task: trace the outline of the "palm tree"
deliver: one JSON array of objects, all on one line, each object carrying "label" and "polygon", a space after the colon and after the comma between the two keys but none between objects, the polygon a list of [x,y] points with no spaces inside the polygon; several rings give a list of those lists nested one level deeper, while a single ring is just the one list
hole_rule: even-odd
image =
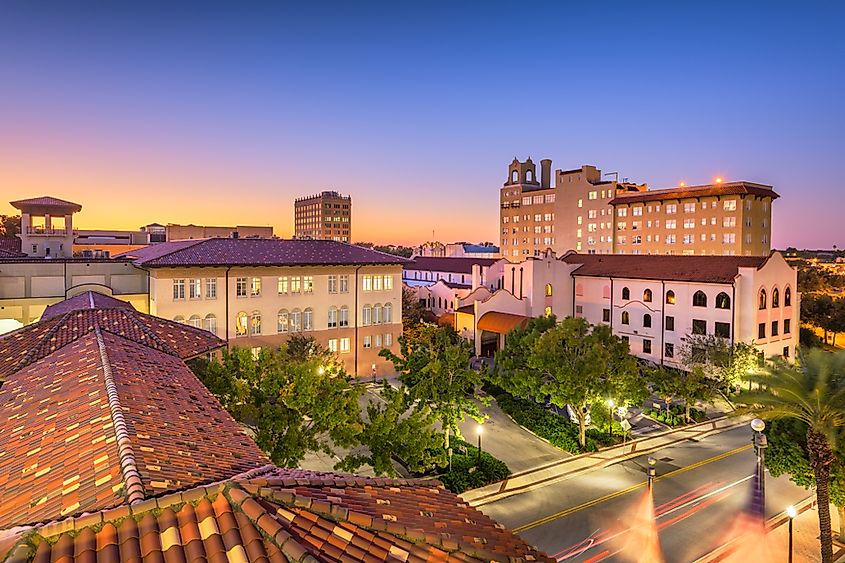
[{"label": "palm tree", "polygon": [[834,452],[836,433],[845,426],[845,351],[832,354],[815,348],[808,353],[799,353],[796,365],[791,365],[780,358],[775,358],[760,372],[749,377],[760,385],[758,390],[743,392],[740,401],[759,413],[761,417],[771,419],[786,418],[799,420],[807,424],[807,445],[811,466],[815,477],[819,519],[822,563],[832,562],[832,542],[829,500],[829,483],[831,467],[835,460]]}]

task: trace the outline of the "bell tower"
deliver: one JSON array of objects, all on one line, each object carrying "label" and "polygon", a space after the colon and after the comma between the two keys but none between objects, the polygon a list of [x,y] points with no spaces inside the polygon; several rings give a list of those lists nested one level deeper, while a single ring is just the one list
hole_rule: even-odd
[{"label": "bell tower", "polygon": [[530,156],[525,162],[521,162],[515,157],[509,166],[507,179],[504,185],[511,186],[521,184],[532,186],[537,186],[541,183],[537,180],[536,167]]}]

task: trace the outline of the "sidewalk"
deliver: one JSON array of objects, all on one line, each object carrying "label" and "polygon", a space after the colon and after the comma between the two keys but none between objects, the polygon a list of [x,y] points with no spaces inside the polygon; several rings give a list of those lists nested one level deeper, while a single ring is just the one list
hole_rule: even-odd
[{"label": "sidewalk", "polygon": [[477,507],[542,486],[561,481],[594,469],[603,467],[686,440],[699,440],[705,437],[747,424],[748,417],[740,417],[732,418],[724,417],[685,427],[652,434],[631,441],[626,444],[604,449],[597,452],[582,454],[530,470],[513,474],[506,480],[465,492],[460,496],[472,506]]},{"label": "sidewalk", "polygon": [[[789,518],[784,512],[770,519],[766,524],[768,531],[762,544],[754,539],[746,537],[739,537],[693,563],[750,563],[757,560],[761,553],[766,560],[786,561],[788,552]],[[812,563],[820,561],[820,550],[818,516],[814,495],[810,495],[804,502],[797,504],[798,514],[793,521],[793,563]],[[834,561],[845,562],[845,547],[837,541],[839,526],[838,511],[831,505],[832,530],[834,537]]]}]

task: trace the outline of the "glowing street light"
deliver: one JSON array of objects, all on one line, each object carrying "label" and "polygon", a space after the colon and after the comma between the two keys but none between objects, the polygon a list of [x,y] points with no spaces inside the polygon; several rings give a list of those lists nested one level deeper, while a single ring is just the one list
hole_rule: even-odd
[{"label": "glowing street light", "polygon": [[788,527],[788,563],[792,563],[793,559],[793,519],[797,516],[797,512],[794,506],[791,505],[787,507],[786,512],[789,518]]},{"label": "glowing street light", "polygon": [[764,451],[768,444],[766,436],[763,432],[766,426],[764,421],[758,418],[756,418],[751,421],[750,425],[753,432],[752,442],[757,455],[756,478],[757,476],[756,507],[759,518],[765,518],[765,480]]},{"label": "glowing street light", "polygon": [[476,430],[478,438],[478,448],[477,465],[481,466],[480,465],[481,457],[482,445],[481,438],[482,440],[483,427],[480,422],[477,426]]}]

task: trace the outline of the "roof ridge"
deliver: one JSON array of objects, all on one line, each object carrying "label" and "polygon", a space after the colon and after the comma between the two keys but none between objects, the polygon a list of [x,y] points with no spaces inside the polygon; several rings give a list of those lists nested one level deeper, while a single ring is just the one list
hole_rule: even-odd
[{"label": "roof ridge", "polygon": [[169,355],[181,358],[177,350],[175,349],[162,339],[151,329],[143,323],[134,315],[129,315],[125,315],[150,338],[160,346],[161,346],[163,351]]},{"label": "roof ridge", "polygon": [[138,469],[135,462],[135,455],[130,442],[129,434],[118,395],[105,345],[99,325],[95,325],[94,329],[96,336],[104,375],[107,398],[115,434],[119,460],[127,499],[130,505],[145,500],[144,486]]}]

